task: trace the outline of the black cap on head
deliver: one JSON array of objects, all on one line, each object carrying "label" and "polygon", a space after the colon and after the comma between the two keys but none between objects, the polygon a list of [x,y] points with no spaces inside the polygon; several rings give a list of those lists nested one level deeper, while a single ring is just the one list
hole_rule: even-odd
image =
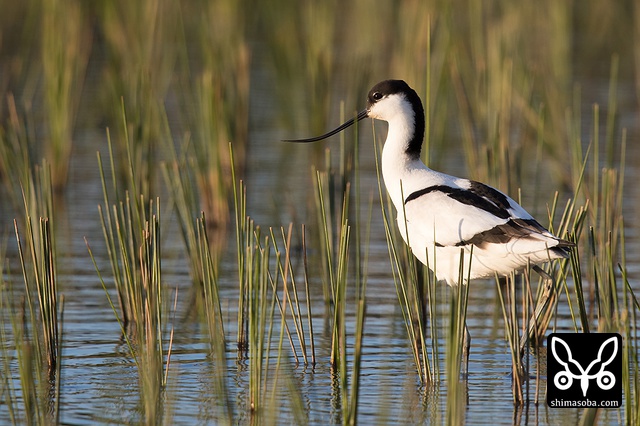
[{"label": "black cap on head", "polygon": [[390,95],[397,94],[403,95],[411,105],[414,113],[414,124],[415,130],[412,138],[408,145],[406,152],[412,156],[419,157],[424,138],[425,128],[425,119],[423,106],[419,96],[404,80],[386,80],[376,84],[369,92],[367,98],[367,108],[370,109],[372,105]]}]

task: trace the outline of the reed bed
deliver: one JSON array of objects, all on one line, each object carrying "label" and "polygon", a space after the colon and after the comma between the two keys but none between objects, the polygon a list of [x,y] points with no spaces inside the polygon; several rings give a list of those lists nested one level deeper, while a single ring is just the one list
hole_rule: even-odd
[{"label": "reed bed", "polygon": [[[6,306],[13,333],[11,337],[6,335],[3,322],[1,342],[3,347],[3,373],[8,378],[2,387],[7,393],[6,399],[13,423],[54,423],[59,422],[64,299],[59,291],[53,211],[53,187],[50,168],[45,159],[42,165],[30,171],[32,179],[24,183],[23,192],[24,211],[20,221],[13,219],[18,256],[24,285],[24,294],[20,303],[11,303],[13,292],[10,285],[8,292],[2,282],[2,304]],[[21,400],[17,396],[9,378],[13,377],[11,366],[13,360],[17,361]],[[15,354],[11,353],[7,344],[12,340]]]},{"label": "reed bed", "polygon": [[10,201],[15,211],[24,210],[24,198],[22,192],[22,185],[27,186],[36,179],[33,175],[35,165],[39,163],[35,151],[35,131],[28,122],[27,117],[28,113],[19,111],[15,98],[9,94],[6,99],[7,105],[7,118],[0,129],[2,141],[0,145],[0,173],[3,185],[6,189],[6,197],[3,203],[7,205]]},{"label": "reed bed", "polygon": [[54,188],[59,191],[66,185],[71,157],[75,123],[77,118],[91,47],[92,29],[87,21],[82,18],[82,7],[79,1],[64,2],[57,0],[47,0],[42,2],[42,60],[43,89],[47,115],[48,139],[46,156],[52,166],[52,178]]},{"label": "reed bed", "polygon": [[[180,105],[184,109],[182,120],[184,124],[181,130],[188,136],[188,144],[182,151],[191,163],[199,196],[200,207],[209,219],[209,225],[222,231],[228,229],[231,216],[230,207],[232,196],[231,168],[235,166],[242,175],[244,167],[248,134],[249,92],[251,56],[245,33],[247,18],[243,12],[244,2],[207,2],[198,4],[182,3],[182,55],[178,64],[182,74],[177,87]],[[230,156],[228,147],[231,142],[234,146],[234,165]]]},{"label": "reed bed", "polygon": [[[100,152],[97,156],[101,177],[105,205],[98,208],[120,310],[118,314],[109,296],[109,291],[88,242],[87,247],[107,297],[122,331],[122,336],[137,367],[143,421],[149,425],[163,421],[166,408],[162,402],[164,389],[166,385],[169,372],[173,332],[165,339],[168,333],[168,322],[166,317],[164,296],[167,291],[162,280],[161,222],[160,199],[147,201],[144,194],[136,195],[138,179],[133,164],[133,146],[127,141],[128,174],[126,180],[128,186],[123,195],[119,195],[116,177],[116,164],[112,149],[111,140],[107,132],[112,181],[113,187],[109,191]],[[116,194],[115,201],[111,202],[110,192]]]},{"label": "reed bed", "polygon": [[[172,381],[179,382],[180,370],[172,365],[173,337],[195,317],[205,328],[214,397],[212,417],[217,423],[312,423],[315,403],[305,386],[320,374],[331,374],[333,422],[355,425],[363,417],[360,385],[367,359],[367,284],[370,240],[384,233],[401,324],[406,334],[407,353],[396,349],[415,364],[415,378],[405,390],[434,419],[463,424],[470,404],[460,351],[470,286],[446,287],[415,260],[396,229],[393,209],[383,189],[367,203],[362,155],[380,155],[375,125],[372,149],[355,137],[342,137],[339,148],[312,148],[304,153],[312,165],[307,200],[289,207],[306,225],[258,224],[252,214],[263,207],[248,197],[253,171],[246,168],[251,146],[257,148],[267,119],[278,132],[321,132],[363,105],[364,95],[373,82],[389,77],[406,79],[424,99],[427,124],[423,161],[440,171],[459,167],[462,175],[491,184],[517,199],[549,229],[577,244],[569,259],[544,266],[542,276],[533,269],[495,284],[505,348],[511,359],[513,403],[517,412],[544,400],[541,341],[550,330],[615,331],[624,336],[624,407],[616,413],[624,424],[638,423],[637,297],[629,246],[625,180],[635,129],[622,129],[621,114],[636,106],[620,99],[638,73],[632,48],[638,37],[638,6],[564,2],[439,0],[374,5],[365,0],[321,3],[193,2],[158,0],[82,3],[41,0],[29,4],[3,3],[0,61],[0,211],[9,224],[0,229],[0,241],[16,238],[16,250],[8,243],[0,261],[0,399],[12,424],[64,422],[65,372],[62,360],[62,303],[57,266],[60,262],[57,216],[68,214],[66,191],[73,186],[74,157],[85,129],[108,125],[108,165],[99,160],[103,198],[89,251],[138,374],[139,402],[134,409],[141,423],[172,422]],[[186,291],[170,289],[162,271],[173,220],[183,241],[184,260],[190,275]],[[594,94],[588,83],[608,74],[608,89]],[[603,413],[585,409],[581,422],[590,425]],[[24,297],[9,266],[16,263],[25,285]],[[281,148],[285,165],[295,158],[291,148]],[[110,273],[100,271],[98,255],[109,260]],[[177,300],[190,308],[181,322]],[[286,203],[284,194],[274,194],[278,210]],[[397,412],[385,406],[381,416],[392,419]],[[445,386],[447,402],[433,403]],[[282,167],[282,185],[288,185],[288,167]],[[101,233],[105,243],[99,250],[93,239]],[[225,265],[224,258],[236,258],[232,272]],[[379,206],[383,227],[374,229]],[[314,322],[324,308],[325,324]],[[569,311],[570,325],[558,315]]]},{"label": "reed bed", "polygon": [[211,251],[211,247],[208,236],[205,216],[202,213],[201,218],[197,220],[197,237],[198,257],[200,261],[205,303],[205,310],[210,338],[211,354],[214,364],[214,388],[216,392],[216,400],[222,413],[222,420],[227,424],[233,424],[233,414],[232,405],[229,399],[228,386],[226,379],[227,366],[226,359],[226,342],[222,311],[220,301],[217,272],[217,264],[214,256]]},{"label": "reed bed", "polygon": [[[331,316],[331,350],[330,361],[335,373],[341,399],[340,403],[344,412],[343,424],[352,424],[355,419],[349,409],[358,407],[350,405],[349,397],[347,347],[347,297],[349,254],[349,246],[351,239],[351,228],[345,216],[341,218],[336,242],[332,238],[333,234],[329,232],[328,218],[330,214],[325,207],[325,198],[321,175],[318,172],[318,197],[320,201],[323,230],[323,258],[327,260],[326,269],[328,273],[329,285],[331,291],[329,300],[332,311],[327,313]],[[357,334],[359,339],[354,342],[356,361],[360,358],[358,353],[361,347],[362,329],[364,317],[360,317],[364,312],[364,299],[360,299],[358,303],[359,320],[357,324],[358,329]],[[348,189],[344,197],[343,212],[347,210],[349,195]],[[357,375],[356,376],[352,386],[357,387]],[[354,374],[358,374],[355,369]]]}]

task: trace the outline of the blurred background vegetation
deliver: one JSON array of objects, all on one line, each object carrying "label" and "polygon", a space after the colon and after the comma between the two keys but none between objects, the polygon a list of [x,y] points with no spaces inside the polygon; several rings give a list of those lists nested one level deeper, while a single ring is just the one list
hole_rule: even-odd
[{"label": "blurred background vegetation", "polygon": [[[284,135],[295,131],[317,134],[335,122],[336,106],[344,99],[348,112],[362,107],[367,89],[384,78],[405,78],[427,101],[430,149],[425,155],[439,159],[452,139],[461,140],[469,173],[514,191],[509,176],[524,165],[528,152],[542,144],[546,158],[557,160],[554,172],[570,183],[564,166],[570,162],[568,147],[582,129],[572,129],[566,113],[569,107],[576,115],[581,97],[606,104],[602,91],[611,76],[613,62],[621,90],[640,93],[640,54],[638,50],[640,8],[635,1],[481,1],[477,0],[385,1],[352,0],[322,2],[279,0],[273,2],[152,0],[138,1],[31,0],[23,2],[3,1],[0,19],[0,117],[5,143],[12,131],[18,134],[29,161],[36,162],[45,157],[52,165],[54,187],[62,190],[67,183],[68,160],[81,129],[110,127],[119,142],[127,130],[133,143],[139,183],[147,186],[154,175],[154,162],[168,140],[190,136],[189,148],[195,153],[203,195],[227,186],[210,168],[227,169],[227,142],[233,142],[241,166],[248,143],[256,137],[251,126],[267,108]],[[619,110],[636,110],[637,97],[624,99],[634,105],[618,105]],[[11,174],[11,165],[3,165],[4,180]],[[509,168],[497,170],[506,155]]]}]

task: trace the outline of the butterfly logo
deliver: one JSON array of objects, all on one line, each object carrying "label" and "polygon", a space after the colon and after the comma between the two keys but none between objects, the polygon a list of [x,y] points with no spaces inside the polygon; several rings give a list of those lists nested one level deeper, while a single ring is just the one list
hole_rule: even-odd
[{"label": "butterfly logo", "polygon": [[[608,339],[601,344],[596,359],[585,368],[577,361],[573,357],[571,350],[565,341],[558,337],[553,336],[551,340],[551,350],[554,357],[557,362],[564,367],[564,371],[557,372],[553,379],[556,387],[561,390],[565,390],[571,387],[574,379],[579,380],[583,395],[585,398],[589,386],[590,380],[595,379],[598,386],[603,390],[609,390],[615,385],[616,381],[614,374],[604,369],[614,360],[618,350],[618,340],[615,336]],[[602,357],[606,355],[605,349],[612,352],[611,356],[604,361]],[[613,346],[608,349],[607,346]]]}]

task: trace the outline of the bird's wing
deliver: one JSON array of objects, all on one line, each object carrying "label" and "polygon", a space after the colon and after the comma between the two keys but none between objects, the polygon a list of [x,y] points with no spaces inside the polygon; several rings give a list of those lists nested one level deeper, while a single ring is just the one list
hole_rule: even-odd
[{"label": "bird's wing", "polygon": [[548,240],[550,246],[557,245],[556,239],[516,202],[496,189],[480,183],[461,179],[443,184],[430,186],[411,192],[405,199],[405,211],[407,223],[412,232],[419,232],[425,238],[433,242],[438,246],[460,246],[471,244],[481,247],[488,243],[502,244],[524,239],[535,239],[537,243]]}]

